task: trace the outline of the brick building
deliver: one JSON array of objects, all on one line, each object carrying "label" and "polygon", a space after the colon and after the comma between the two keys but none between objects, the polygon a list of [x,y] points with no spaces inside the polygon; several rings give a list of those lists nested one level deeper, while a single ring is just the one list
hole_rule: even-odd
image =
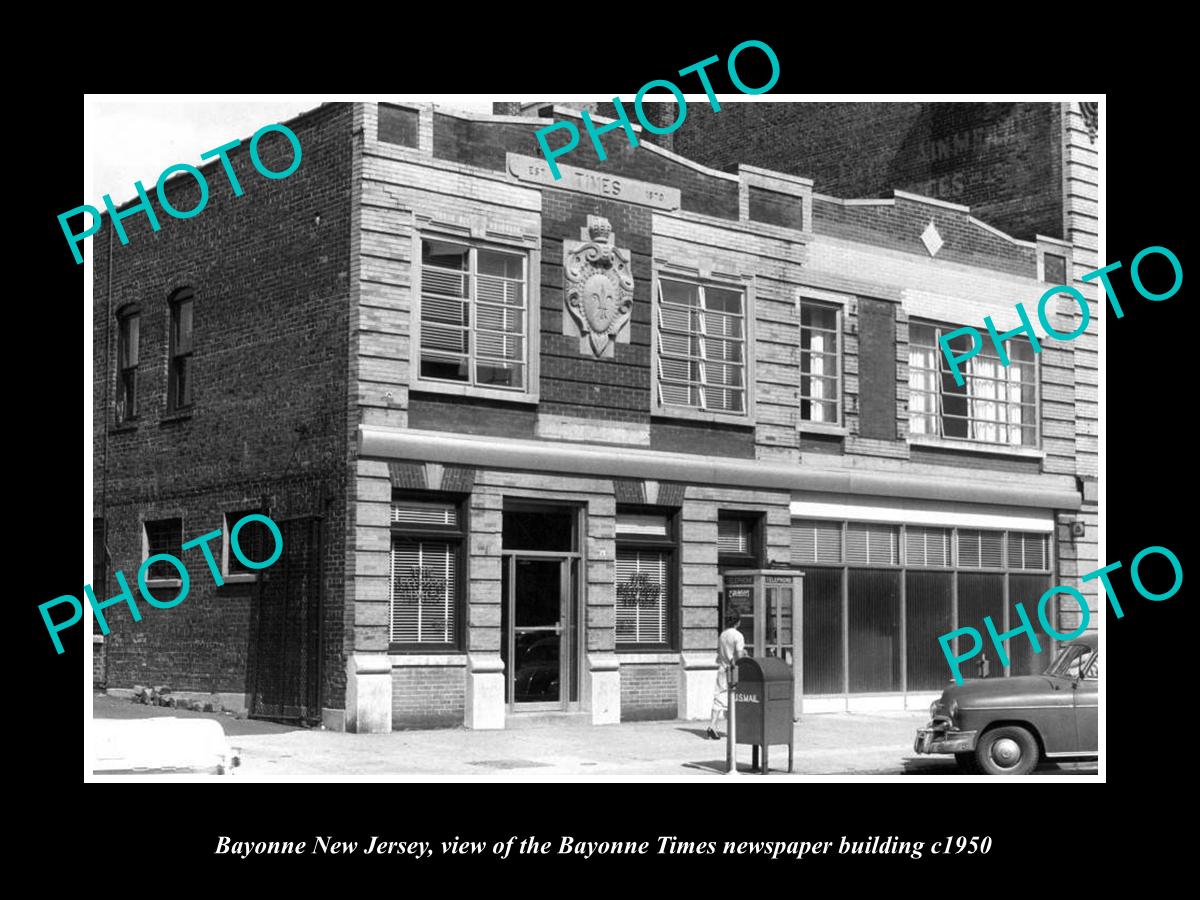
[{"label": "brick building", "polygon": [[[144,558],[218,529],[225,585],[216,588],[196,552],[188,601],[135,622],[117,605],[101,648],[110,688],[157,682],[246,704],[252,714],[298,716],[359,732],[442,724],[494,729],[524,711],[573,711],[597,721],[708,716],[726,570],[791,569],[803,572],[803,614],[790,648],[807,711],[925,705],[950,677],[936,637],[956,626],[1017,622],[1011,607],[1096,566],[1093,522],[1072,529],[1096,476],[1094,326],[1075,343],[1009,341],[1010,366],[983,352],[956,389],[935,344],[942,330],[992,317],[1003,330],[1064,271],[1083,272],[1078,248],[1057,238],[1013,239],[957,205],[897,191],[890,199],[845,200],[814,193],[812,180],[747,165],[720,172],[648,143],[632,150],[619,130],[606,135],[602,162],[584,137],[554,182],[532,136],[548,117],[462,114],[425,105],[327,104],[290,122],[305,151],[296,173],[234,197],[218,166],[206,167],[211,193],[204,215],[151,232],[143,215],[125,219],[130,245],[95,244],[96,529],[108,551],[104,597],[115,592],[111,571],[135,572]],[[259,577],[231,564],[226,529],[242,512],[267,511],[284,529],[283,558]],[[992,677],[1035,670],[1042,662],[1018,636],[1007,667],[992,659]],[[1051,303],[1056,329],[1069,333],[1078,310],[1065,300]],[[172,205],[189,210],[195,183],[173,181]],[[262,142],[268,167],[285,168],[289,147]],[[571,119],[578,111],[558,106],[526,112]],[[1060,630],[1071,630],[1078,613],[1055,610]],[[166,572],[151,573],[150,588],[172,589]],[[249,159],[234,152],[234,170],[250,172]]]}]

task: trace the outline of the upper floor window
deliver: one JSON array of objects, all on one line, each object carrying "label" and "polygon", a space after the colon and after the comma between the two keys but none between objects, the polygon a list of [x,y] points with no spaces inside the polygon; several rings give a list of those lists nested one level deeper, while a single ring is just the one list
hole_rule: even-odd
[{"label": "upper floor window", "polygon": [[740,289],[663,277],[658,280],[658,322],[657,371],[658,403],[660,407],[679,407],[712,412],[741,415],[747,413],[746,339],[744,292]]},{"label": "upper floor window", "polygon": [[193,403],[193,369],[192,364],[194,295],[191,289],[185,288],[175,293],[170,302],[169,368],[168,373],[168,412],[188,408]]},{"label": "upper floor window", "polygon": [[[956,328],[915,322],[910,325],[910,385],[909,418],[910,434],[965,440],[1019,447],[1036,447],[1038,439],[1038,377],[1036,357],[1027,339],[1014,337],[1006,343],[1011,364],[1004,366],[989,340],[978,354],[968,360],[962,372],[965,383],[958,387],[939,343],[940,336]],[[960,335],[950,340],[951,349],[957,354],[965,354],[971,347],[971,335]]]},{"label": "upper floor window", "polygon": [[528,335],[527,254],[440,238],[426,237],[421,240],[419,351],[418,380],[519,392],[527,391],[530,383]]},{"label": "upper floor window", "polygon": [[118,318],[117,343],[117,392],[115,408],[115,416],[118,423],[132,420],[137,417],[137,376],[139,360],[140,325],[140,315],[135,307],[121,313]]},{"label": "upper floor window", "polygon": [[840,424],[840,309],[836,306],[803,300],[801,304],[801,354],[800,417],[803,422]]}]

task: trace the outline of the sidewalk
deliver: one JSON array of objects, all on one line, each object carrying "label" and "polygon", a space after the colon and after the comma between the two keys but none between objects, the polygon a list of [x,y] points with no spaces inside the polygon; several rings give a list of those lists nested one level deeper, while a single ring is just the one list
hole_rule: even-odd
[{"label": "sidewalk", "polygon": [[[594,727],[584,717],[510,722],[510,727],[500,731],[473,731],[461,728],[368,735],[343,734],[209,714],[149,707],[97,694],[93,714],[99,718],[138,718],[149,715],[214,718],[221,723],[232,745],[241,749],[242,766],[237,774],[252,777],[327,776],[432,776],[539,779],[606,777],[652,777],[709,779],[725,771],[726,743],[705,738],[707,722],[675,721],[634,722]],[[795,731],[795,774],[903,773],[906,769],[931,774],[954,774],[953,759],[915,758],[912,747],[914,733],[928,718],[922,711],[867,714],[825,714],[804,716]],[[771,750],[772,774],[786,774],[787,749],[782,745]],[[751,748],[738,747],[739,769],[749,773]]]}]

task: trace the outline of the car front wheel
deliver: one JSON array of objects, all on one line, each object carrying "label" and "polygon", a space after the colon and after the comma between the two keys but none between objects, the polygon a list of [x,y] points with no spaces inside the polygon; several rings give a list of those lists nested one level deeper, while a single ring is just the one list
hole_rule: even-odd
[{"label": "car front wheel", "polygon": [[1039,751],[1037,741],[1028,729],[1018,726],[1002,726],[986,732],[980,739],[975,752],[975,759],[982,773],[993,775],[1021,775],[1031,773],[1039,763]]}]

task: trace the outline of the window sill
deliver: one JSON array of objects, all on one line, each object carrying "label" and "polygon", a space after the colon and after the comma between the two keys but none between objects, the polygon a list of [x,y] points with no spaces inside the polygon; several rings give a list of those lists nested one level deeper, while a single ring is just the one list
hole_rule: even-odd
[{"label": "window sill", "polygon": [[929,448],[1028,459],[1044,459],[1046,455],[1045,451],[1038,449],[998,444],[949,439],[935,439],[910,436],[908,440],[909,447],[925,447]]},{"label": "window sill", "polygon": [[652,417],[709,422],[720,424],[736,425],[751,428],[756,424],[748,414],[735,414],[715,412],[684,407],[656,407],[652,412]]},{"label": "window sill", "polygon": [[167,587],[181,587],[183,582],[179,579],[148,579],[146,581],[146,588]]},{"label": "window sill", "polygon": [[447,651],[443,653],[432,653],[428,651],[405,651],[393,649],[389,651],[392,668],[415,667],[465,667],[468,662],[467,654],[457,651]]},{"label": "window sill", "polygon": [[112,434],[129,433],[137,431],[140,422],[133,420],[109,425],[108,432]]},{"label": "window sill", "polygon": [[233,584],[254,583],[259,579],[257,573],[222,573],[222,579],[225,584]]},{"label": "window sill", "polygon": [[161,417],[159,425],[172,423],[187,420],[191,418],[193,414],[193,408],[171,412]]},{"label": "window sill", "polygon": [[410,390],[416,392],[434,393],[462,397],[505,401],[510,403],[536,406],[539,399],[536,391],[525,392],[458,384],[414,380],[410,385]]},{"label": "window sill", "polygon": [[813,433],[840,436],[848,436],[850,430],[845,426],[823,423],[817,423],[801,421],[798,427],[798,431],[802,433]]}]

